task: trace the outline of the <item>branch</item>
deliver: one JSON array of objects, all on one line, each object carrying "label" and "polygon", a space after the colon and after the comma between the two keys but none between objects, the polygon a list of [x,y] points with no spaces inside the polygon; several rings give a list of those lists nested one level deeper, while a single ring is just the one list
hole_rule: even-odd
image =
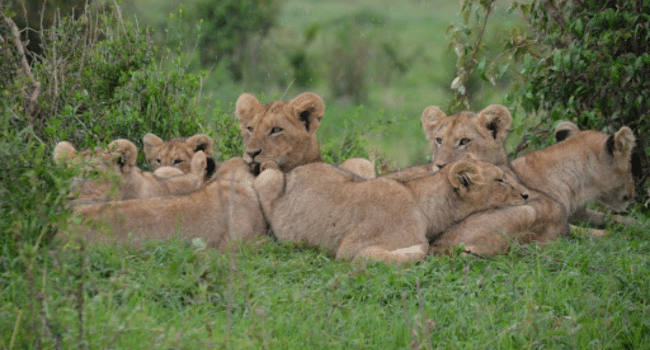
[{"label": "branch", "polygon": [[3,13],[4,19],[12,33],[15,45],[20,57],[23,72],[30,81],[30,83],[33,87],[31,95],[27,97],[28,104],[27,105],[26,112],[29,119],[29,126],[33,128],[34,120],[33,112],[36,108],[38,98],[41,91],[41,85],[39,81],[34,78],[30,67],[26,57],[24,46],[20,38],[20,33],[14,21]]}]

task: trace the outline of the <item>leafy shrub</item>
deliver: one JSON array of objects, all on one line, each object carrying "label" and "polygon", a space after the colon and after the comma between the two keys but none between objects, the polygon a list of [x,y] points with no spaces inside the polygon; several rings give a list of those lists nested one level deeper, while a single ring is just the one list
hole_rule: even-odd
[{"label": "leafy shrub", "polygon": [[[515,125],[526,128],[517,152],[531,144],[539,146],[547,142],[553,124],[561,120],[571,120],[584,129],[596,129],[611,133],[624,125],[631,127],[637,136],[637,146],[634,152],[643,169],[637,180],[638,185],[644,183],[650,174],[650,146],[647,134],[650,128],[647,118],[650,102],[645,96],[650,92],[650,54],[646,49],[650,44],[650,4],[646,1],[534,1],[525,4],[513,3],[512,9],[519,11],[527,26],[526,30],[516,29],[511,31],[494,60],[486,60],[480,35],[474,42],[458,34],[463,29],[468,33],[481,31],[490,16],[494,0],[486,1],[467,0],[462,3],[465,25],[452,27],[451,48],[463,47],[463,54],[459,56],[458,77],[451,86],[459,92],[455,101],[466,101],[462,90],[470,72],[475,70],[484,81],[494,84],[515,68],[519,75],[510,77],[511,92],[506,99],[512,106],[520,106],[526,114],[524,125]],[[479,20],[469,26],[469,17],[473,12]],[[452,102],[452,104],[467,106],[467,102]],[[637,186],[641,192],[644,186]]]},{"label": "leafy shrub", "polygon": [[238,129],[233,117],[219,110],[209,120],[214,129],[202,130],[206,125],[205,111],[200,104],[200,77],[186,72],[180,56],[173,60],[155,60],[156,48],[149,39],[148,32],[139,29],[129,22],[119,20],[119,8],[113,12],[84,12],[78,19],[63,18],[43,35],[44,50],[40,61],[29,65],[22,42],[17,39],[18,28],[6,14],[0,22],[0,35],[3,39],[0,62],[2,91],[0,102],[0,123],[2,134],[0,153],[5,169],[1,177],[2,213],[0,221],[0,231],[9,238],[5,241],[4,252],[16,252],[16,242],[47,242],[66,221],[69,212],[64,204],[73,170],[56,166],[52,160],[52,148],[58,141],[67,140],[80,149],[97,146],[118,138],[130,139],[141,146],[142,135],[150,131],[166,139],[202,132],[226,135],[219,151],[226,156],[241,154],[241,144],[235,140]]},{"label": "leafy shrub", "polygon": [[194,21],[202,20],[202,26],[198,48],[201,55],[201,63],[205,66],[209,66],[219,62],[224,59],[229,60],[228,64],[235,80],[242,80],[242,68],[240,62],[246,55],[245,49],[247,43],[257,34],[265,36],[276,21],[280,9],[279,0],[227,0],[221,1],[201,0],[195,2],[187,18]]},{"label": "leafy shrub", "polygon": [[[53,23],[57,16],[73,16],[78,15],[84,12],[84,7],[90,2],[86,0],[19,0],[15,1],[9,1],[6,8],[15,14],[14,20],[20,32],[21,39],[28,44],[26,48],[28,52],[27,58],[30,62],[35,58],[42,56],[43,52],[41,41],[40,31],[49,28]],[[24,30],[27,28],[32,28],[29,30]]]},{"label": "leafy shrub", "polygon": [[637,148],[635,154],[643,160],[644,170],[640,181],[645,181],[650,173],[648,158],[650,147],[647,133],[650,129],[647,116],[650,110],[650,101],[646,97],[650,92],[650,54],[647,49],[650,45],[650,3],[646,1],[627,1],[618,0],[603,2],[597,1],[555,1],[550,3],[534,1],[528,5],[521,4],[517,7],[527,19],[531,30],[527,43],[539,43],[529,50],[523,59],[522,73],[526,78],[522,88],[514,96],[527,112],[541,112],[548,121],[570,119],[583,128],[592,128],[612,132],[624,125],[631,127],[637,136]]}]

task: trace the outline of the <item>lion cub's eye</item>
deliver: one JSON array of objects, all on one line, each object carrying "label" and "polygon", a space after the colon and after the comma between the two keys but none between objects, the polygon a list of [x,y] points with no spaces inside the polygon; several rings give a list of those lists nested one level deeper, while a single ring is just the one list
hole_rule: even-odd
[{"label": "lion cub's eye", "polygon": [[283,130],[283,128],[277,127],[273,127],[270,132],[270,135],[276,134],[282,132]]},{"label": "lion cub's eye", "polygon": [[435,141],[437,144],[441,144],[442,142],[442,138],[438,137],[437,138],[436,136]]},{"label": "lion cub's eye", "polygon": [[496,178],[495,181],[499,183],[505,183],[505,180],[502,178]]},{"label": "lion cub's eye", "polygon": [[466,138],[464,138],[460,140],[459,144],[460,146],[464,146],[470,143],[471,140]]},{"label": "lion cub's eye", "polygon": [[174,167],[175,166],[179,165],[183,163],[183,160],[181,159],[175,159],[173,163]]},{"label": "lion cub's eye", "polygon": [[158,158],[155,160],[157,164],[161,164],[161,160],[162,159]]},{"label": "lion cub's eye", "polygon": [[254,130],[252,126],[248,126],[247,129],[249,132],[253,132],[253,130]]}]

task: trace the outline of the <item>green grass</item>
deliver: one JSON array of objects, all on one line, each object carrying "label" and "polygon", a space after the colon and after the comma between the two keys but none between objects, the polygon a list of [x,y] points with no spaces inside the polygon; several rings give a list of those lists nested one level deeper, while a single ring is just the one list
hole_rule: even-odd
[{"label": "green grass", "polygon": [[589,237],[579,232],[541,248],[534,246],[513,247],[512,252],[491,259],[431,257],[420,263],[401,267],[379,263],[358,264],[335,260],[312,249],[264,240],[238,248],[232,254],[196,249],[180,242],[152,243],[142,248],[91,247],[81,251],[71,246],[54,248],[30,272],[3,274],[0,313],[1,347],[9,349],[15,329],[14,348],[32,347],[39,338],[44,348],[113,348],[117,349],[220,348],[325,349],[490,348],[497,349],[568,348],[572,349],[639,348],[650,347],[650,282],[648,253],[650,242],[647,222],[638,227],[610,229],[604,238]]}]

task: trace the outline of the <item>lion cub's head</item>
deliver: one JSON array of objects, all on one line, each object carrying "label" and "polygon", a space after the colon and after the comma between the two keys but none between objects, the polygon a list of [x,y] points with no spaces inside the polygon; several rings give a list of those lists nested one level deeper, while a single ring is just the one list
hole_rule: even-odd
[{"label": "lion cub's head", "polygon": [[470,156],[467,160],[452,162],[448,168],[448,181],[454,190],[463,201],[474,204],[478,210],[482,210],[503,205],[524,203],[529,198],[529,191],[514,178],[506,173],[499,167],[490,163],[472,160]]},{"label": "lion cub's head", "polygon": [[212,155],[213,140],[208,136],[204,134],[198,134],[188,138],[175,138],[166,142],[154,134],[148,133],[143,138],[144,150],[145,156],[154,171],[161,167],[174,167],[179,169],[184,173],[189,173],[191,170],[191,160],[195,152],[202,151],[208,156]]},{"label": "lion cub's head", "polygon": [[115,140],[105,150],[99,147],[78,152],[73,145],[66,141],[59,142],[56,146],[54,152],[54,159],[58,162],[64,162],[76,166],[81,166],[82,172],[73,179],[72,186],[73,192],[79,193],[74,202],[106,201],[113,198],[120,199],[120,187],[124,182],[123,174],[131,171],[136,166],[137,156],[137,148],[133,143],[127,140]]},{"label": "lion cub's head", "polygon": [[276,163],[281,171],[286,172],[300,165],[320,161],[321,157],[315,132],[318,128],[323,117],[325,107],[321,98],[313,93],[304,93],[287,102],[279,100],[265,105],[261,104],[253,95],[243,93],[236,102],[236,110],[245,146],[245,152],[243,158],[251,167],[254,173],[258,175],[260,164],[270,161]]},{"label": "lion cub's head", "polygon": [[512,117],[507,109],[500,105],[491,105],[477,114],[469,111],[460,112],[448,117],[439,107],[431,106],[426,108],[421,117],[422,125],[431,144],[433,168],[437,170],[454,161],[462,159],[469,155],[477,160],[491,163],[501,166],[507,164],[507,155],[504,148],[504,142],[509,132],[512,121]]},{"label": "lion cub's head", "polygon": [[637,158],[632,156],[632,151],[635,145],[635,135],[629,127],[622,127],[613,135],[608,135],[598,131],[590,130],[581,131],[576,125],[570,122],[562,122],[555,128],[555,137],[558,144],[552,147],[558,148],[557,152],[565,154],[573,152],[581,152],[584,165],[588,170],[580,175],[590,180],[590,185],[598,189],[596,200],[612,210],[617,211],[624,211],[634,198],[634,175],[640,172],[640,165]]}]

